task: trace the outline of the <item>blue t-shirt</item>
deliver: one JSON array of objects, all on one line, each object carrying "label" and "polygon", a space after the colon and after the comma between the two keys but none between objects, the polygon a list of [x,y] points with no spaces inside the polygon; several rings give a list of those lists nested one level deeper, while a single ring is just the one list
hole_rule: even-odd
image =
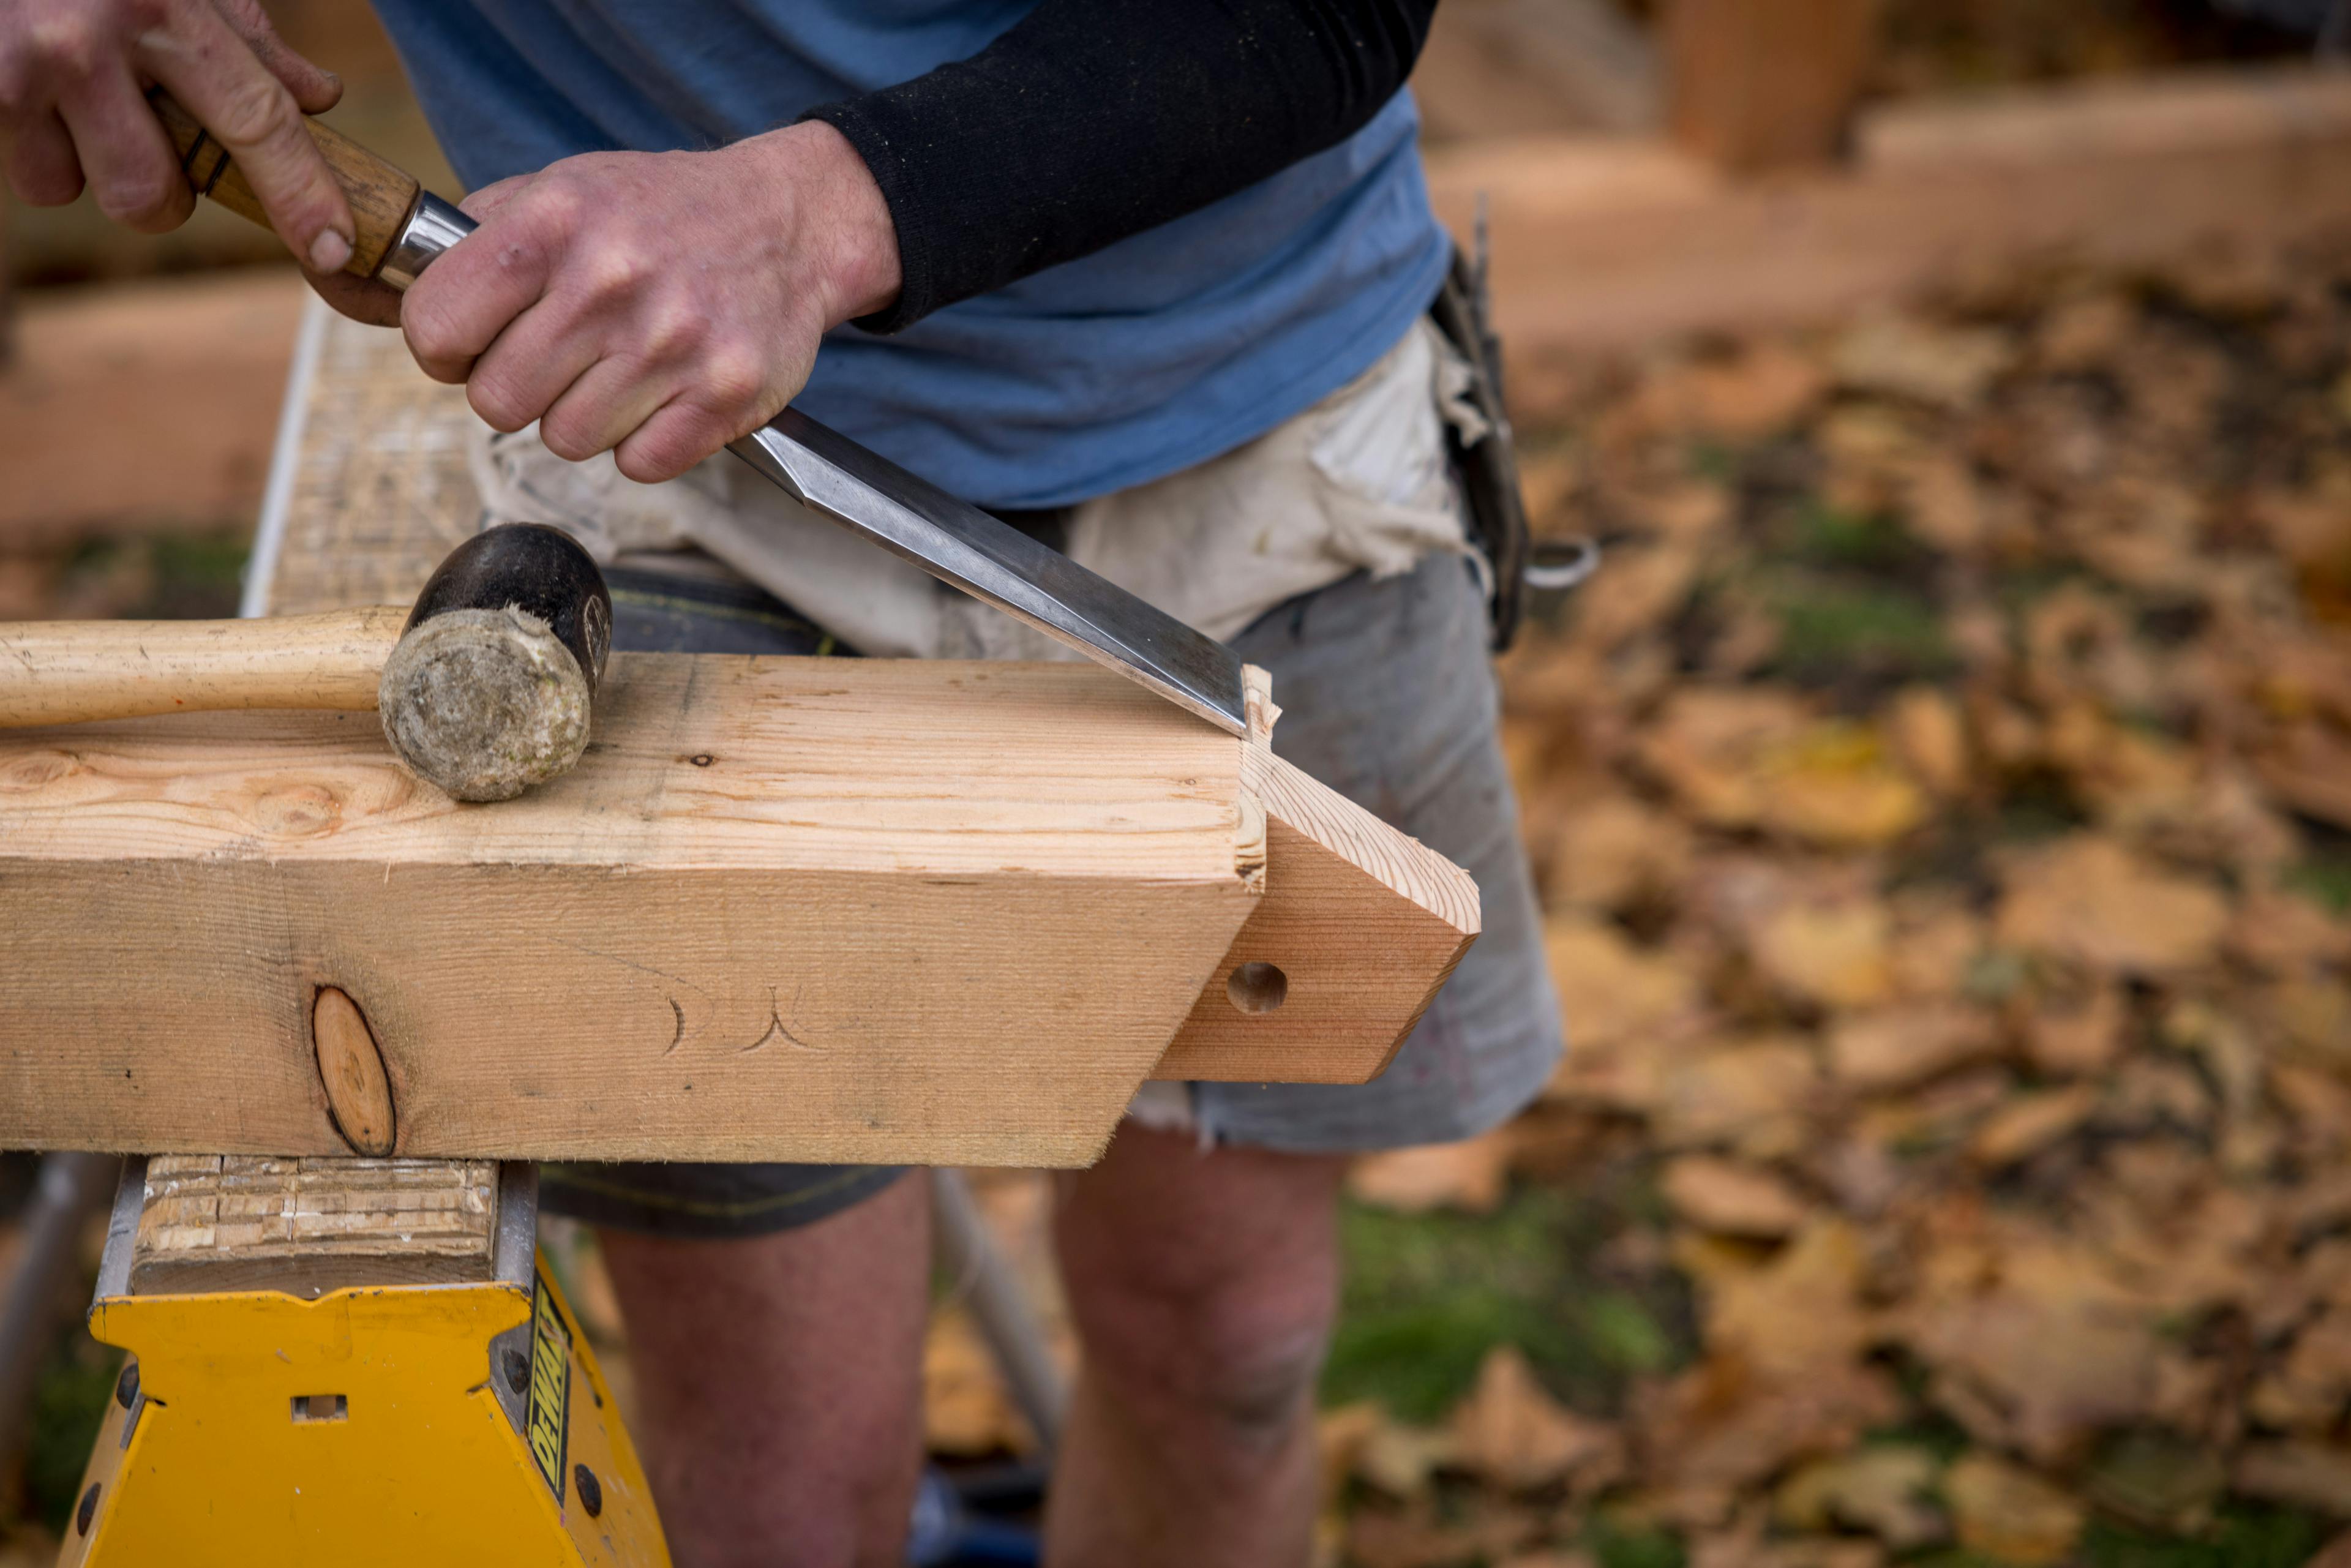
[{"label": "blue t-shirt", "polygon": [[[1192,465],[1261,434],[1368,369],[1428,305],[1445,272],[1448,244],[1430,211],[1416,149],[1417,110],[1402,90],[1350,140],[1200,211],[995,291],[946,308],[887,338],[844,327],[829,335],[798,407],[946,488],[984,506],[1054,507],[1134,486]],[[708,149],[792,122],[811,106],[901,82],[979,51],[1031,9],[1035,0],[376,0],[451,163],[473,187],[587,151]]]}]

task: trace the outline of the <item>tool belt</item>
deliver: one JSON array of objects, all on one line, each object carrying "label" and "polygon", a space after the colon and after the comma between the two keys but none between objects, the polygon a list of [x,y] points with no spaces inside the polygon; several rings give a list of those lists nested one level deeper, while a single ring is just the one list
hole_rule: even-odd
[{"label": "tool belt", "polygon": [[1451,462],[1466,499],[1470,539],[1490,567],[1489,613],[1492,648],[1498,653],[1510,646],[1523,613],[1531,534],[1516,465],[1513,430],[1504,405],[1501,345],[1491,329],[1482,229],[1474,259],[1455,246],[1447,277],[1428,312],[1434,324],[1468,363],[1473,375],[1468,395],[1484,419],[1485,430],[1472,441],[1448,421],[1447,437]]}]

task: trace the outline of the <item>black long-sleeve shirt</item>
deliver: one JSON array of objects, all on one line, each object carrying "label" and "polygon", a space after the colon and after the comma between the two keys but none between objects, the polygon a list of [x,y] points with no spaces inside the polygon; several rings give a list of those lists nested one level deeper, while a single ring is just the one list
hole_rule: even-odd
[{"label": "black long-sleeve shirt", "polygon": [[1353,134],[1404,85],[1426,37],[1437,0],[1047,0],[979,54],[902,84],[810,110],[844,133],[875,176],[895,225],[904,283],[894,304],[857,324],[872,331],[894,331],[943,307],[1092,252],[1214,203]]}]

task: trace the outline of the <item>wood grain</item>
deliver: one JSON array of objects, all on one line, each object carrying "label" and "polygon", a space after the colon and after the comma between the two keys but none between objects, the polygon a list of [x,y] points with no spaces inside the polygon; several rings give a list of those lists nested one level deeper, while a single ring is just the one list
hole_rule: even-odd
[{"label": "wood grain", "polygon": [[492,1161],[270,1158],[231,1155],[155,1155],[147,1160],[144,1196],[131,1256],[131,1291],[143,1295],[270,1287],[309,1296],[349,1285],[481,1281],[494,1278],[497,1169]]},{"label": "wood grain", "polygon": [[[353,254],[342,270],[360,277],[375,275],[417,201],[421,187],[415,179],[320,120],[308,120],[304,125],[349,202],[356,224]],[[272,225],[258,199],[224,147],[167,93],[153,89],[148,95],[196,193],[266,228]]]},{"label": "wood grain", "polygon": [[[521,801],[466,809],[401,773],[365,716],[187,716],[0,735],[0,1146],[295,1155],[342,1152],[311,1044],[309,1010],[320,986],[339,988],[362,1010],[383,1056],[402,1155],[1079,1164],[1092,1158],[1218,966],[1255,902],[1242,863],[1242,745],[1092,666],[617,654],[591,750],[575,771]],[[152,1027],[98,1031],[86,1027],[94,988]]]},{"label": "wood grain", "polygon": [[265,708],[373,710],[382,665],[398,641],[408,612],[404,607],[381,606],[250,621],[99,621],[0,623],[0,727],[65,724],[157,714]]}]

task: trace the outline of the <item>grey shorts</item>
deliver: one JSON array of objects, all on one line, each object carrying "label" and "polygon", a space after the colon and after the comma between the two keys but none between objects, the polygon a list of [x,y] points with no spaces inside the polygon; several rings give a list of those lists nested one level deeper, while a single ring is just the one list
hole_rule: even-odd
[{"label": "grey shorts", "polygon": [[[1375,580],[1362,573],[1278,606],[1232,641],[1244,658],[1269,669],[1282,715],[1274,733],[1275,752],[1465,867],[1480,888],[1483,931],[1384,1075],[1363,1085],[1188,1084],[1189,1116],[1207,1140],[1308,1154],[1365,1151],[1465,1138],[1499,1124],[1533,1099],[1562,1053],[1562,1029],[1501,747],[1482,594],[1464,560],[1438,554],[1403,576]],[[779,1165],[626,1164],[545,1167],[541,1202],[551,1210],[598,1223],[678,1235],[745,1236],[788,1228],[832,1214],[889,1185],[899,1169]],[[686,583],[614,573],[615,647],[808,653],[831,649],[822,633],[756,589],[732,582]]]}]

